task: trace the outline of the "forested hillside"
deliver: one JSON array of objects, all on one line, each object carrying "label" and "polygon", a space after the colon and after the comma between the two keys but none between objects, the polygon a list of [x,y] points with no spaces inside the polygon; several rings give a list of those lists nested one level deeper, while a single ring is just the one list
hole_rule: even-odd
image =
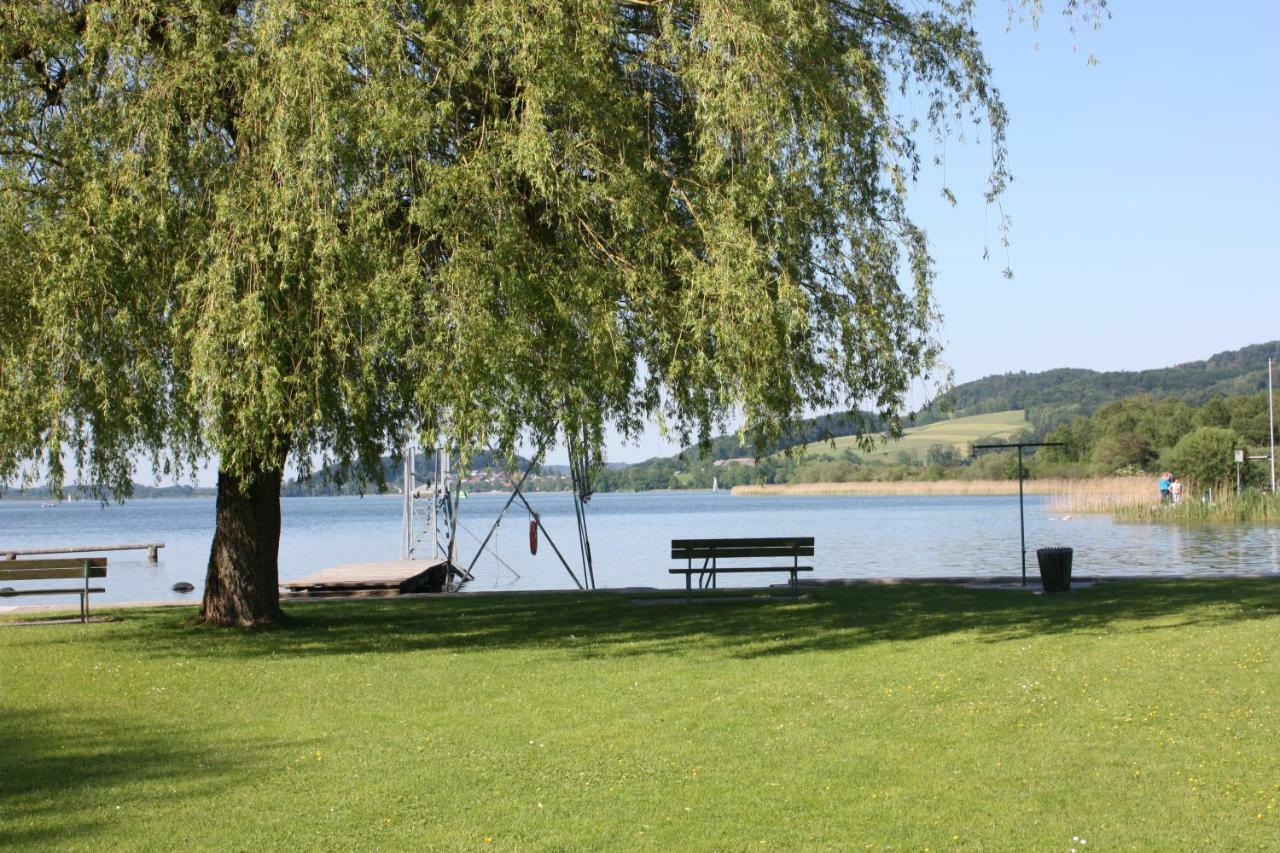
[{"label": "forested hillside", "polygon": [[[1216,486],[1234,478],[1234,451],[1241,448],[1250,456],[1266,455],[1270,449],[1268,401],[1266,391],[1253,394],[1217,397],[1195,407],[1175,397],[1157,399],[1147,395],[1131,397],[1105,405],[1088,417],[1080,417],[1048,433],[1047,440],[1064,444],[1060,447],[1049,447],[1037,454],[1034,470],[1042,474],[1103,475],[1146,472],[1167,469],[1205,486]],[[1261,486],[1267,482],[1268,465],[1255,459],[1245,463],[1241,472],[1243,483]]]},{"label": "forested hillside", "polygon": [[[1030,437],[1067,442],[1067,447],[1034,456],[1032,474],[1083,476],[1145,472],[1172,466],[1207,482],[1222,477],[1221,464],[1236,446],[1262,453],[1267,437],[1265,401],[1267,357],[1280,361],[1280,340],[1213,355],[1208,359],[1155,370],[1103,372],[1066,368],[1036,373],[1011,373],[962,384],[917,416],[907,441],[888,444],[878,452],[866,453],[840,440],[833,449],[820,442],[878,428],[872,418],[861,429],[855,412],[815,418],[785,446],[810,444],[808,455],[800,460],[761,451],[759,464],[749,465],[756,449],[740,446],[735,435],[716,438],[704,454],[688,447],[681,455],[622,467],[601,477],[600,489],[706,488],[715,476],[721,486],[748,483],[831,482],[858,480],[1016,477],[1008,453],[970,458],[943,440],[930,445],[924,426],[942,421],[1025,411]],[[1254,464],[1245,473],[1246,479],[1261,477],[1261,466]],[[989,433],[997,442],[1005,433],[993,427]],[[1213,460],[1209,468],[1199,465],[1200,458]]]},{"label": "forested hillside", "polygon": [[796,446],[821,442],[837,438],[881,431],[883,427],[879,417],[869,412],[850,411],[819,416],[804,420],[776,447],[758,449],[752,446],[744,446],[736,434],[722,435],[712,440],[706,448],[701,448],[696,445],[685,448],[680,455],[687,459],[704,458],[713,460],[736,459],[762,456]]},{"label": "forested hillside", "polygon": [[1101,372],[1083,369],[1063,368],[1037,373],[1008,373],[961,384],[924,412],[919,413],[915,422],[922,424],[957,415],[964,416],[1018,409],[1024,410],[1040,436],[1080,415],[1090,414],[1109,402],[1143,394],[1156,398],[1177,398],[1195,407],[1217,397],[1246,395],[1265,390],[1267,357],[1280,361],[1280,340],[1220,353],[1203,360],[1153,370]]},{"label": "forested hillside", "polygon": [[[1139,371],[1097,371],[1073,368],[1061,368],[1037,373],[1019,372],[991,376],[959,385],[913,417],[913,426],[921,426],[942,420],[1023,409],[1038,438],[1080,416],[1089,415],[1108,403],[1142,394],[1156,399],[1177,398],[1195,407],[1215,398],[1248,395],[1266,389],[1266,365],[1268,356],[1280,363],[1280,340],[1216,354],[1207,359],[1159,369]],[[719,436],[703,451],[697,447],[686,448],[681,454],[687,461],[703,456],[715,460],[762,456],[791,447],[883,429],[877,418],[870,413],[844,412],[812,418],[778,447],[758,449],[741,445],[736,434]]]}]

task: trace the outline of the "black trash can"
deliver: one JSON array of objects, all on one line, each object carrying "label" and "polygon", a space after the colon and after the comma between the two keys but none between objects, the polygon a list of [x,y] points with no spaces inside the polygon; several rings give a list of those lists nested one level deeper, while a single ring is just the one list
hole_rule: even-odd
[{"label": "black trash can", "polygon": [[1037,557],[1043,588],[1047,592],[1064,592],[1070,589],[1073,549],[1069,547],[1049,547],[1036,550]]}]

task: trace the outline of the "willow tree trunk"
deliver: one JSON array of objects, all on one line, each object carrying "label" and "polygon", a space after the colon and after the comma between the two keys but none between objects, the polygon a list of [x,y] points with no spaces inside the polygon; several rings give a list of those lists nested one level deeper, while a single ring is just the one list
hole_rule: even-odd
[{"label": "willow tree trunk", "polygon": [[264,626],[280,618],[278,576],[278,551],[281,528],[280,491],[283,475],[282,470],[259,470],[250,482],[220,469],[218,478],[215,532],[207,571],[201,621],[211,624],[247,628]]}]

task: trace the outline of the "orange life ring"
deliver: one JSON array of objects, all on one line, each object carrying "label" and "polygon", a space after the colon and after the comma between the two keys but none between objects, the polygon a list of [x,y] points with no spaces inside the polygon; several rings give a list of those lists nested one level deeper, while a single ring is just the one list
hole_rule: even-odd
[{"label": "orange life ring", "polygon": [[536,518],[532,518],[529,524],[529,546],[531,555],[536,555],[538,550],[538,522]]}]

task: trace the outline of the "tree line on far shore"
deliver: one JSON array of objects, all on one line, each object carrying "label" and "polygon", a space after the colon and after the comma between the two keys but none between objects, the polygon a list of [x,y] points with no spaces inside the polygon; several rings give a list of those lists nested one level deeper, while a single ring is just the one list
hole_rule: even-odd
[{"label": "tree line on far shore", "polygon": [[[1103,407],[1089,417],[1079,418],[1047,434],[1045,441],[1063,441],[1065,446],[1046,448],[1037,460],[1037,469],[1046,474],[1092,475],[1152,473],[1166,469],[1205,487],[1235,479],[1235,450],[1244,450],[1246,456],[1268,454],[1270,441],[1267,393],[1215,397],[1196,407],[1176,398],[1156,400],[1143,396],[1124,399]],[[1246,460],[1241,475],[1244,485],[1260,486],[1269,480],[1267,464]]]},{"label": "tree line on far shore", "polygon": [[[1166,469],[1207,487],[1235,478],[1234,450],[1241,448],[1250,456],[1268,453],[1268,413],[1266,393],[1215,397],[1198,406],[1179,399],[1138,395],[1111,402],[1091,413],[1050,428],[1033,423],[1021,438],[1028,441],[1063,442],[1063,446],[1028,450],[1024,461],[1028,477],[1083,477],[1154,474]],[[923,450],[902,450],[895,455],[867,458],[850,449],[837,450],[815,443],[805,454],[775,454],[755,461],[702,457],[690,451],[675,457],[655,459],[601,473],[595,485],[599,491],[693,488],[711,488],[714,479],[722,487],[744,484],[759,484],[960,479],[1014,479],[1019,475],[1015,453],[985,453],[975,456],[951,444],[937,443]],[[1246,485],[1262,485],[1268,478],[1267,464],[1254,461],[1243,466],[1242,477]],[[974,443],[1001,444],[1008,440],[994,437]]]}]

